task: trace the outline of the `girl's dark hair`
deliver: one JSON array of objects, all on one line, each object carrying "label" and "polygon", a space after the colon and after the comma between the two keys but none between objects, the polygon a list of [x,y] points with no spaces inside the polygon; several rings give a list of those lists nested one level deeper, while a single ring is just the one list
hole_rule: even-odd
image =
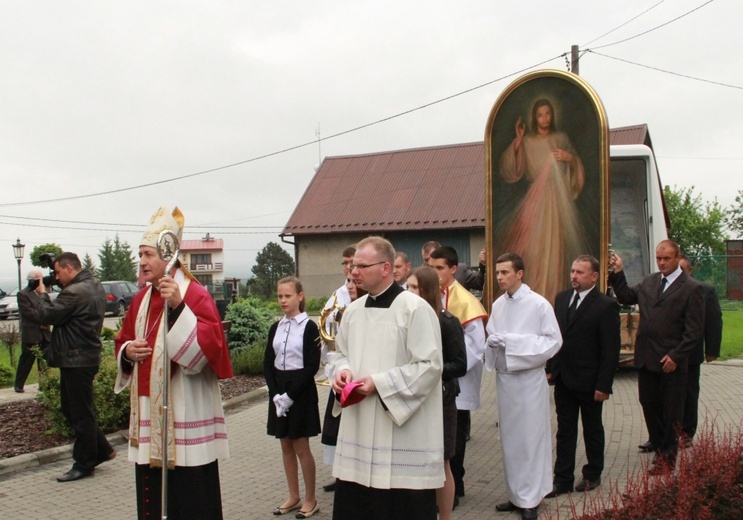
[{"label": "girl's dark hair", "polygon": [[[277,284],[277,287],[282,284],[292,284],[294,287],[297,294],[303,293],[303,289],[301,281],[296,277],[290,276],[280,279]],[[304,312],[305,308],[305,298],[301,298],[299,305],[300,312]]]},{"label": "girl's dark hair", "polygon": [[421,297],[433,308],[438,316],[442,310],[441,298],[438,275],[434,269],[428,266],[422,266],[411,271],[407,277],[415,276],[417,280]]}]

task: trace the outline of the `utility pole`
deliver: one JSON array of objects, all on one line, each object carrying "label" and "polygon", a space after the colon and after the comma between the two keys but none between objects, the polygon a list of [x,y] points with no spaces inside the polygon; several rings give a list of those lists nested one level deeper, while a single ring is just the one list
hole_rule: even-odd
[{"label": "utility pole", "polygon": [[321,142],[320,122],[317,123],[316,131],[315,131],[317,139],[318,145],[318,168],[322,161]]},{"label": "utility pole", "polygon": [[571,45],[571,72],[579,76],[579,45]]}]

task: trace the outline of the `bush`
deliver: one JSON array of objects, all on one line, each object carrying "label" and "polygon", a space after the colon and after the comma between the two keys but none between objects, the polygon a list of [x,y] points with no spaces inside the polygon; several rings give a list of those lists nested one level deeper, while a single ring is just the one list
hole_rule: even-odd
[{"label": "bush", "polygon": [[[95,378],[93,391],[97,422],[102,431],[107,433],[120,430],[127,427],[129,419],[130,407],[129,393],[128,389],[117,395],[113,390],[117,374],[117,367],[116,360],[110,355],[103,355],[100,368]],[[60,371],[56,368],[47,370],[45,374],[40,376],[40,400],[47,410],[47,418],[56,432],[66,437],[74,436],[74,432],[61,412]]]},{"label": "bush", "polygon": [[272,300],[265,301],[261,300],[266,308],[270,310],[275,316],[279,316],[283,315],[283,311],[278,303],[277,299],[270,299]]},{"label": "bush", "polygon": [[101,339],[105,341],[107,341],[114,340],[117,334],[117,331],[107,327],[103,327],[102,331],[101,332]]},{"label": "bush", "polygon": [[313,314],[318,314],[324,307],[327,301],[327,298],[311,298],[307,300],[306,307],[306,312]]},{"label": "bush", "polygon": [[[614,483],[608,496],[594,495],[587,499],[583,512],[579,513],[573,502],[570,517],[585,520],[648,520],[672,518],[687,519],[740,519],[743,508],[743,434],[739,429],[716,436],[713,428],[706,427],[698,431],[693,444],[685,449],[680,449],[675,470],[659,477],[650,477],[645,469],[629,477],[625,488],[621,493]],[[545,518],[553,518],[551,511],[546,511]]]},{"label": "bush", "polygon": [[249,375],[262,374],[265,351],[265,344],[257,343],[247,347],[241,347],[230,351],[230,356],[234,373],[237,375]]},{"label": "bush", "polygon": [[[327,298],[310,298],[306,300],[305,312],[309,314],[318,314],[324,307],[327,301]],[[272,311],[276,317],[284,314],[278,302],[276,299],[264,302],[264,306]]]},{"label": "bush", "polygon": [[259,298],[249,297],[238,301],[229,305],[225,316],[226,320],[231,321],[231,327],[227,334],[229,349],[247,348],[251,345],[265,343],[269,328],[275,320],[276,314],[272,311]]},{"label": "bush", "polygon": [[9,386],[14,383],[15,375],[13,369],[10,368],[0,363],[0,387],[4,388],[5,387]]}]

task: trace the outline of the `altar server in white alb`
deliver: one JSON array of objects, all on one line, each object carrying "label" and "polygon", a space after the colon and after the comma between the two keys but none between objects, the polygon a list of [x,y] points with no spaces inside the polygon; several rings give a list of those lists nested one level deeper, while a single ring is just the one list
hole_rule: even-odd
[{"label": "altar server in white alb", "polygon": [[[158,258],[157,241],[160,231],[169,230],[181,238],[184,221],[181,211],[161,207],[152,217],[139,246],[140,272],[149,284],[134,297],[115,342],[119,369],[115,390],[118,394],[125,387],[131,388],[131,408],[128,459],[135,463],[137,510],[139,519],[160,517],[162,464],[168,463],[168,519],[222,519],[222,512],[218,460],[228,457],[227,437],[218,379],[232,377],[233,373],[221,320],[211,295],[178,263],[166,277],[167,262]],[[162,358],[165,346],[171,362],[167,446],[162,447]],[[164,305],[168,305],[168,332],[166,336]]]},{"label": "altar server in white alb", "polygon": [[551,306],[546,299],[532,291],[522,280],[525,270],[523,259],[515,253],[505,253],[496,260],[496,275],[499,286],[504,292],[493,304],[487,328],[489,348],[485,352],[486,367],[489,371],[496,370],[497,394],[506,485],[509,500],[496,506],[497,511],[520,511],[523,519],[537,519],[538,506],[544,496],[552,490],[552,472],[550,410],[550,396],[545,371],[546,362],[559,351],[562,341],[560,330]]},{"label": "altar server in white alb", "polygon": [[349,304],[344,314],[336,340],[336,354],[332,362],[333,389],[344,399],[353,383],[361,383],[354,389],[363,400],[344,408],[338,436],[333,474],[337,479],[333,518],[436,520],[436,489],[444,485],[442,392],[441,377],[443,366],[439,319],[428,303],[394,283],[393,270],[395,251],[388,241],[379,237],[369,237],[358,244],[351,273],[356,284],[370,293]]}]

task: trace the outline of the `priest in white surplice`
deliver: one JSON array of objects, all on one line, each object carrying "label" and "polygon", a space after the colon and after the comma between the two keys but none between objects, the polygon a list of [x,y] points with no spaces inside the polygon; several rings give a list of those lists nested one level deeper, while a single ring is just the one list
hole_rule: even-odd
[{"label": "priest in white surplice", "polygon": [[393,270],[395,251],[389,242],[379,237],[370,237],[359,242],[351,274],[355,283],[370,293],[349,304],[344,314],[336,340],[336,354],[331,362],[333,389],[339,396],[351,381],[362,384],[356,390],[364,399],[344,409],[338,436],[333,474],[337,479],[333,518],[436,520],[435,490],[444,484],[442,394],[441,386],[442,360],[440,326],[436,314],[425,301],[394,283]]},{"label": "priest in white surplice", "polygon": [[496,259],[496,276],[500,289],[506,291],[493,304],[487,327],[488,345],[485,355],[486,367],[489,371],[496,370],[497,394],[506,485],[509,501],[495,506],[498,511],[520,510],[523,519],[537,519],[537,508],[543,497],[552,490],[552,472],[550,410],[550,396],[545,371],[546,362],[559,351],[562,341],[559,327],[549,302],[522,283],[524,263],[521,257],[513,253],[507,253]]}]

